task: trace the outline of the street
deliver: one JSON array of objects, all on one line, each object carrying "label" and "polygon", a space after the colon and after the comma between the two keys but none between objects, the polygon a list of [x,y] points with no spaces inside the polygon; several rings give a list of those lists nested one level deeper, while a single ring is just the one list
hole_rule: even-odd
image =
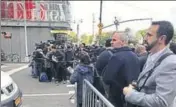
[{"label": "street", "polygon": [[[23,107],[75,107],[75,103],[73,98],[71,102],[71,100],[69,98],[73,95],[74,91],[74,87],[71,86],[73,85],[67,84],[63,84],[57,85],[53,82],[49,83],[50,82],[44,82],[42,83],[38,82],[38,79],[32,78],[30,74],[30,72],[31,68],[28,68],[27,65],[21,64],[21,67],[17,66],[15,67],[12,63],[12,65],[9,66],[8,64],[2,66],[2,71],[4,71],[10,74],[13,79],[17,84],[19,86],[23,93]],[[20,68],[23,68],[23,70],[21,70],[20,72]],[[8,69],[9,71],[6,70]],[[18,69],[19,71],[17,71]],[[13,65],[13,68],[12,66]]]}]

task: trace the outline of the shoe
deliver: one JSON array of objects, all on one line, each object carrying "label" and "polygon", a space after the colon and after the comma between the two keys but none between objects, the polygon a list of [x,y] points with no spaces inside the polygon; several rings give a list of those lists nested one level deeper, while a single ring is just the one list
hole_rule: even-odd
[{"label": "shoe", "polygon": [[55,80],[55,84],[59,83],[59,82]]},{"label": "shoe", "polygon": [[56,86],[59,86],[61,84],[57,81],[55,81]]},{"label": "shoe", "polygon": [[63,80],[63,84],[66,84],[68,82],[64,81]]}]

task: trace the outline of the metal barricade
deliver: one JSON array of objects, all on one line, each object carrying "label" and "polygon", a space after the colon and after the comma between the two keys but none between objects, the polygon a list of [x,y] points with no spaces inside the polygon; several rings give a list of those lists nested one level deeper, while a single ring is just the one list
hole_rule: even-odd
[{"label": "metal barricade", "polygon": [[84,80],[83,85],[83,107],[114,107],[100,92],[88,81],[86,80]]}]

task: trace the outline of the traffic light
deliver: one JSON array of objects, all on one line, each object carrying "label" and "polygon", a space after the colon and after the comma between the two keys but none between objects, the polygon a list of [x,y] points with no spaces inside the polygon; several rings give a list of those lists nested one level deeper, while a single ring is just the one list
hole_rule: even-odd
[{"label": "traffic light", "polygon": [[99,35],[103,34],[102,33],[103,24],[101,23],[98,24],[99,31]]}]

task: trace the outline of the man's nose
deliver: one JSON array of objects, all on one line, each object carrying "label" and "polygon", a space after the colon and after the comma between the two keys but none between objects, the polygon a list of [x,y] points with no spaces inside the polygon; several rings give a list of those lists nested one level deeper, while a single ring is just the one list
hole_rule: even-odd
[{"label": "man's nose", "polygon": [[113,41],[109,42],[112,44],[113,44]]}]

